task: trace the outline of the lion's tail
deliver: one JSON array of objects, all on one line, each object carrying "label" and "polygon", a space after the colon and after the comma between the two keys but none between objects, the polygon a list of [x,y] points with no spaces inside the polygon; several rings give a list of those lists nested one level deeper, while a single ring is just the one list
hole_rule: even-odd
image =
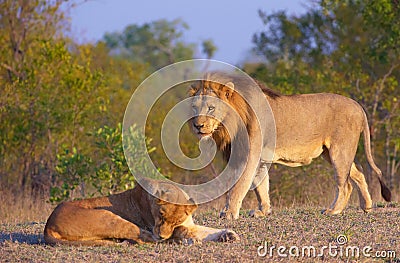
[{"label": "lion's tail", "polygon": [[385,201],[390,202],[391,200],[391,192],[389,188],[386,185],[383,180],[382,171],[378,168],[373,159],[371,151],[370,130],[366,114],[364,110],[362,110],[362,111],[364,115],[364,126],[363,130],[364,138],[364,144],[365,152],[367,159],[368,162],[371,167],[375,172],[376,173],[380,183],[381,189],[381,194]]}]

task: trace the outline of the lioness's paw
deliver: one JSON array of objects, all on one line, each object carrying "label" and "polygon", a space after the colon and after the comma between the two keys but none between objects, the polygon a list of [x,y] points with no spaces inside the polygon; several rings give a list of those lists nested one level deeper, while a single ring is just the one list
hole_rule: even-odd
[{"label": "lioness's paw", "polygon": [[158,240],[159,239],[150,232],[146,230],[141,230],[140,237],[138,243],[148,243],[157,242]]},{"label": "lioness's paw", "polygon": [[183,245],[191,245],[201,243],[202,241],[195,238],[184,238],[177,240],[173,240],[173,243],[175,243]]},{"label": "lioness's paw", "polygon": [[265,212],[262,211],[258,209],[256,210],[252,210],[249,212],[249,216],[252,217],[258,218],[267,216],[268,215],[272,213],[271,209],[270,209]]},{"label": "lioness's paw", "polygon": [[239,235],[237,234],[232,230],[227,229],[225,230],[224,230],[217,241],[220,242],[226,242],[239,241],[240,239]]}]

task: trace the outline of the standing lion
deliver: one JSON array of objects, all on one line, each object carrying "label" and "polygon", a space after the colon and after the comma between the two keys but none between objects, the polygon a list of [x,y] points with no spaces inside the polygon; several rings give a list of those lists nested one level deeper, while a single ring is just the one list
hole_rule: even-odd
[{"label": "standing lion", "polygon": [[[240,206],[246,194],[253,186],[258,200],[258,208],[250,213],[254,216],[261,216],[270,213],[268,164],[277,163],[292,167],[306,165],[321,154],[335,169],[336,196],[330,208],[325,210],[324,214],[339,214],[346,207],[352,190],[352,181],[357,186],[361,208],[368,213],[372,207],[372,202],[364,175],[354,164],[354,160],[361,132],[364,136],[365,152],[368,162],[378,177],[381,187],[381,194],[386,201],[391,201],[391,192],[383,182],[381,170],[376,166],[371,155],[369,126],[365,112],[359,104],[351,99],[340,95],[325,93],[295,95],[287,96],[278,94],[243,74],[228,74],[220,72],[207,73],[204,79],[196,82],[191,86],[192,107],[196,116],[190,120],[192,129],[200,138],[212,138],[228,160],[233,155],[235,159],[231,175],[238,179],[227,194],[225,207],[221,213],[222,217],[238,219]],[[272,123],[275,123],[276,141],[270,136]],[[234,167],[244,167],[243,173]],[[268,111],[273,117],[268,118]],[[267,142],[274,141],[275,145]],[[235,150],[231,147],[237,145]],[[255,90],[261,90],[258,94]]]}]

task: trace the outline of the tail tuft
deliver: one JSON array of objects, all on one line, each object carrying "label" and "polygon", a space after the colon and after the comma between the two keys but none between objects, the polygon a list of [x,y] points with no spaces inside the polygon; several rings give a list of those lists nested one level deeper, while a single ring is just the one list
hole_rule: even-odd
[{"label": "tail tuft", "polygon": [[390,202],[392,198],[392,195],[390,190],[380,178],[379,182],[380,180],[381,190],[381,194],[385,201]]}]

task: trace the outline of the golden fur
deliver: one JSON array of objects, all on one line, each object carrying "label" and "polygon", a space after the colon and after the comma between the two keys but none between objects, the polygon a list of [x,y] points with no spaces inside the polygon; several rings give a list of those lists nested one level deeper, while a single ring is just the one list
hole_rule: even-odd
[{"label": "golden fur", "polygon": [[[234,140],[239,140],[234,133],[229,136],[226,128],[221,123],[232,128],[240,121],[244,122],[250,139],[249,154],[244,173],[228,193],[225,207],[220,216],[237,219],[242,201],[248,190],[253,186],[259,203],[259,208],[250,212],[255,216],[261,216],[270,213],[269,186],[269,179],[264,156],[271,151],[262,144],[263,149],[260,160],[254,157],[254,152],[260,145],[256,141],[258,125],[255,114],[249,105],[256,107],[260,98],[259,94],[252,94],[249,86],[260,88],[272,111],[276,128],[276,145],[273,158],[270,162],[295,167],[309,164],[315,158],[321,155],[332,164],[335,169],[336,189],[336,197],[330,208],[325,210],[325,214],[338,214],[345,208],[352,190],[352,181],[358,188],[360,205],[364,211],[369,211],[373,206],[364,175],[358,170],[353,162],[359,140],[360,134],[364,133],[365,152],[369,163],[378,176],[381,185],[382,195],[388,202],[391,198],[391,193],[382,180],[382,173],[375,164],[371,155],[369,129],[366,115],[361,106],[353,100],[339,95],[322,93],[287,96],[278,94],[256,81],[250,81],[244,77],[217,72],[207,73],[204,79],[193,84],[190,91],[192,98],[192,106],[195,113],[200,115],[190,120],[192,129],[200,137],[213,137],[218,147],[228,159],[230,155],[230,146]],[[261,138],[265,141],[272,138]],[[246,101],[241,97],[244,93]],[[231,112],[233,107],[236,115]],[[223,105],[229,104],[232,108]]]},{"label": "golden fur", "polygon": [[[157,192],[161,195],[159,199],[150,194],[138,184],[133,189],[106,197],[94,198],[69,202],[64,202],[57,206],[48,219],[44,231],[44,239],[49,244],[96,245],[115,244],[116,242],[127,241],[133,243],[150,243],[168,239],[178,241],[194,242],[199,241],[218,241],[239,240],[238,236],[235,232],[225,229],[215,229],[194,224],[192,216],[197,207],[181,189],[170,183],[145,179],[152,192]],[[171,200],[182,203],[182,201],[188,204],[174,204],[163,200]]]}]

